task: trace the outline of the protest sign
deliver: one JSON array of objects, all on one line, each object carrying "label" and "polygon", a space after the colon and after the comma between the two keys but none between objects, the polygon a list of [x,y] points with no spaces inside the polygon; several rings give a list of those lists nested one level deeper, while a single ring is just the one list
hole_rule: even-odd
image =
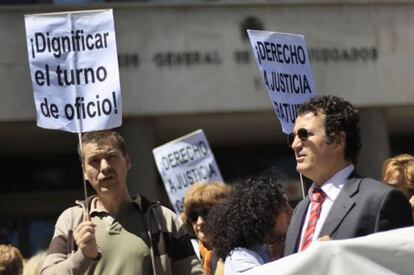
[{"label": "protest sign", "polygon": [[247,30],[253,51],[259,70],[272,102],[273,107],[281,123],[283,132],[288,134],[292,132],[297,113],[297,108],[315,94],[314,82],[311,70],[305,39],[302,35],[252,30]]},{"label": "protest sign", "polygon": [[112,10],[96,10],[88,11],[25,15],[25,22],[28,54],[37,116],[37,125],[42,128],[63,130],[76,133],[114,128],[122,125],[122,106],[119,77],[116,42]]},{"label": "protest sign", "polygon": [[179,213],[183,211],[183,201],[185,193],[189,186],[195,183],[203,182],[207,183],[217,181],[222,182],[222,177],[211,150],[206,137],[202,130],[198,130],[185,136],[153,149],[154,158],[159,172],[164,183],[165,187],[175,211]]}]

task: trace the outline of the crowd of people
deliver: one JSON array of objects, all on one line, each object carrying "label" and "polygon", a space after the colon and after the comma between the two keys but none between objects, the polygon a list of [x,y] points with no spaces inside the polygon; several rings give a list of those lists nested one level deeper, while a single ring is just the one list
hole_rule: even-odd
[{"label": "crowd of people", "polygon": [[[138,194],[130,194],[127,187],[127,175],[132,163],[123,138],[115,131],[102,131],[85,133],[82,137],[81,148],[84,166],[84,177],[95,190],[96,194],[64,211],[57,220],[55,231],[41,269],[41,274],[183,274],[231,275],[240,274],[279,258],[303,251],[318,241],[338,240],[359,237],[374,233],[413,225],[414,203],[414,156],[404,154],[384,161],[382,182],[359,175],[355,168],[361,147],[358,110],[345,100],[334,96],[317,96],[299,108],[293,132],[289,137],[289,145],[295,154],[297,171],[312,181],[306,196],[293,210],[283,189],[282,179],[275,175],[255,175],[230,186],[223,183],[202,183],[191,186],[184,199],[184,211],[180,217],[167,208]],[[0,274],[23,274],[23,262],[20,252],[11,246],[0,246]]]}]

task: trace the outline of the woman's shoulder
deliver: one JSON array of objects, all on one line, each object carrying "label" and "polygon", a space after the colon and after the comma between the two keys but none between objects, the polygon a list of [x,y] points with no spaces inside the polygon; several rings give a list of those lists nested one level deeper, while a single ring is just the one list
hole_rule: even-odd
[{"label": "woman's shoulder", "polygon": [[225,263],[225,274],[238,274],[246,271],[257,266],[264,264],[264,261],[258,252],[255,251],[255,250],[239,247],[232,250],[226,258]]}]

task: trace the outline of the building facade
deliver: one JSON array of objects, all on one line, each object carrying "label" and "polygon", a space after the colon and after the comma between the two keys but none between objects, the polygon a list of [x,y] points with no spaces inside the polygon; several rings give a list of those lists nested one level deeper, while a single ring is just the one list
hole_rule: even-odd
[{"label": "building facade", "polygon": [[[399,1],[397,5],[390,1],[338,1],[334,3],[328,1],[251,1],[238,4],[221,1],[191,1],[167,3],[163,1],[144,3],[118,2],[74,6],[36,5],[0,6],[0,92],[0,160],[3,168],[0,179],[0,237],[24,244],[23,250],[29,255],[34,248],[43,246],[32,238],[32,232],[47,231],[61,211],[83,196],[81,169],[76,153],[77,135],[68,133],[37,128],[25,37],[24,14],[113,7],[117,41],[123,102],[123,125],[119,130],[126,138],[133,162],[128,181],[132,193],[141,193],[168,204],[163,186],[158,176],[152,154],[152,148],[198,129],[204,129],[225,180],[231,182],[243,177],[274,167],[297,183],[294,157],[289,149],[256,66],[245,29],[259,29],[305,35],[318,94],[333,94],[344,98],[361,109],[363,146],[358,168],[363,174],[379,178],[383,160],[395,153],[414,153],[414,78],[412,74],[414,59],[414,1]],[[291,183],[287,190],[297,199],[298,187]]]}]

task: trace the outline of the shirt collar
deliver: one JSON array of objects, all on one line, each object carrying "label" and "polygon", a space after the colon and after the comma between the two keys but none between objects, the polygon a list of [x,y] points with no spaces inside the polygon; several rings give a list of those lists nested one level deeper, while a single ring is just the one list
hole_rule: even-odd
[{"label": "shirt collar", "polygon": [[[94,197],[93,197],[90,205],[89,214],[103,212],[103,213],[107,213],[108,212],[103,209],[98,208],[98,202],[99,198],[100,197],[96,196]],[[140,195],[137,195],[132,197],[133,201],[133,203],[137,204],[139,208],[141,211],[143,210],[142,205],[142,200]]]},{"label": "shirt collar", "polygon": [[[323,183],[321,188],[329,199],[333,201],[334,200],[335,200],[346,181],[355,168],[353,164],[351,164],[339,171],[332,177],[325,182]],[[312,183],[312,185],[308,192],[310,196],[314,190],[312,189],[316,187],[315,183]]]}]

